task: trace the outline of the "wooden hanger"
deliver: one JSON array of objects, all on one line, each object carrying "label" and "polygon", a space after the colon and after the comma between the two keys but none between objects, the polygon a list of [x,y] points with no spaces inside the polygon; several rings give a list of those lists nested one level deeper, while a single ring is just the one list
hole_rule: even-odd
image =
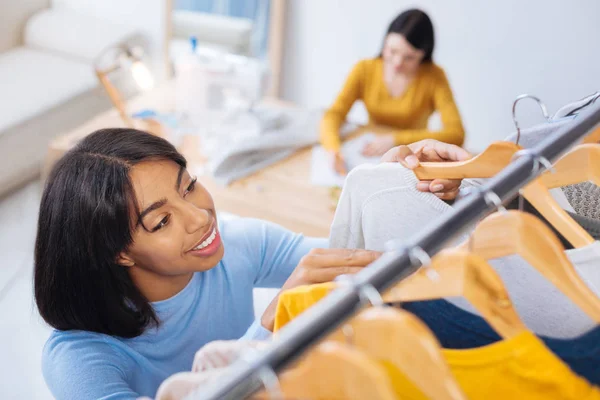
[{"label": "wooden hanger", "polygon": [[421,180],[446,179],[483,178],[489,178],[494,176],[509,164],[513,158],[514,154],[523,148],[514,143],[501,141],[499,142],[494,142],[481,153],[471,159],[465,161],[451,162],[421,162],[419,167],[413,170],[416,176]]},{"label": "wooden hanger", "polygon": [[[420,319],[407,311],[391,307],[373,307],[362,312],[356,317],[349,321],[343,328],[328,336],[326,340],[333,340],[349,343],[350,346],[362,351],[373,358],[391,363],[422,391],[429,399],[450,400],[466,399],[443,357],[440,345],[434,335]],[[344,333],[347,327],[352,333],[350,338]]]},{"label": "wooden hanger", "polygon": [[469,250],[486,259],[491,259],[505,257],[511,255],[519,255],[576,304],[595,322],[600,323],[600,300],[595,294],[583,281],[565,254],[562,244],[550,228],[534,215],[516,210],[493,213],[479,223],[472,234],[470,241],[462,246],[468,246]]},{"label": "wooden hanger", "polygon": [[539,178],[530,183],[522,189],[522,195],[574,248],[581,248],[590,245],[596,240],[564,210],[554,198],[548,188],[542,182]]},{"label": "wooden hanger", "polygon": [[[522,194],[545,219],[553,226],[576,248],[588,246],[594,242],[594,238],[569,215],[554,199],[548,189],[569,184],[591,180],[597,184],[600,180],[600,161],[599,144],[585,144],[578,147],[557,162],[554,175],[551,171],[544,172],[543,176],[532,182],[523,189]],[[417,177],[424,180],[441,179],[486,178],[493,176],[509,164],[515,153],[521,149],[518,145],[510,142],[496,142],[491,145],[481,154],[469,160],[461,162],[441,162],[423,163],[414,170]]]},{"label": "wooden hanger", "polygon": [[[396,396],[387,373],[377,361],[358,350],[341,343],[327,341],[312,349],[294,368],[284,371],[279,378],[279,383],[284,398],[320,400],[395,400]],[[269,399],[268,395],[263,391],[258,398]]]},{"label": "wooden hanger", "polygon": [[543,184],[550,189],[590,181],[600,186],[600,144],[583,144],[577,146],[557,161],[554,165],[554,171],[547,171],[542,174],[540,178]]},{"label": "wooden hanger", "polygon": [[[502,281],[492,267],[481,257],[461,249],[449,249],[441,252],[433,258],[431,265],[423,267],[388,291],[384,297],[386,302],[397,302],[418,301],[436,299],[447,297],[464,297],[478,310],[481,315],[498,334],[504,338],[511,338],[527,330],[514,308]],[[439,275],[435,280],[428,276],[430,268]]]},{"label": "wooden hanger", "polygon": [[600,144],[584,144],[576,147],[555,163],[552,171],[546,171],[537,179],[523,189],[522,194],[550,224],[576,248],[584,247],[594,243],[595,239],[564,210],[553,197],[548,189],[556,188],[587,181],[600,185]]},{"label": "wooden hanger", "polygon": [[584,138],[583,142],[586,143],[600,143],[600,127],[598,127],[587,136]]}]

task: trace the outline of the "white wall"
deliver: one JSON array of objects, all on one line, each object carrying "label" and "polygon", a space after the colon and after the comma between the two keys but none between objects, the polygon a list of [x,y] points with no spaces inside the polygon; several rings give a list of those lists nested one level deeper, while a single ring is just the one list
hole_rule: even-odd
[{"label": "white wall", "polygon": [[11,0],[0,0],[0,52],[8,50],[16,46],[22,45],[23,41],[23,29],[27,20],[38,11],[48,7],[49,5],[49,0],[21,0],[17,1]]},{"label": "white wall", "polygon": [[[285,98],[306,106],[326,106],[334,99],[352,65],[361,58],[374,56],[379,51],[385,30],[390,21],[402,10],[415,6],[427,11],[435,23],[437,44],[434,58],[447,72],[467,130],[467,148],[481,151],[490,141],[503,138],[513,127],[511,116],[512,101],[519,94],[528,93],[540,96],[552,112],[566,102],[577,99],[600,89],[600,0],[452,0],[420,0],[411,2],[402,0],[288,0],[282,93]],[[524,101],[519,107],[522,126],[540,121],[535,104]],[[352,111],[352,118],[364,117],[364,110]]]},{"label": "white wall", "polygon": [[83,13],[89,14],[118,23],[124,24],[135,27],[144,37],[147,42],[146,51],[154,72],[158,78],[162,78],[166,73],[166,47],[165,42],[166,38],[167,22],[171,15],[170,0],[52,0],[53,6],[65,6]]}]

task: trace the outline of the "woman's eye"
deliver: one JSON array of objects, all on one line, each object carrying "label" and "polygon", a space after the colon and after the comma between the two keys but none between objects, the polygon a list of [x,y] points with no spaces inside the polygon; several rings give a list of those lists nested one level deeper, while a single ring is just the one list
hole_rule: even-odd
[{"label": "woman's eye", "polygon": [[189,193],[193,191],[195,188],[196,183],[197,181],[197,177],[195,177],[191,182],[186,189],[184,193],[184,197]]},{"label": "woman's eye", "polygon": [[161,229],[165,226],[166,226],[169,220],[169,215],[166,215],[152,230],[152,232],[155,232]]}]

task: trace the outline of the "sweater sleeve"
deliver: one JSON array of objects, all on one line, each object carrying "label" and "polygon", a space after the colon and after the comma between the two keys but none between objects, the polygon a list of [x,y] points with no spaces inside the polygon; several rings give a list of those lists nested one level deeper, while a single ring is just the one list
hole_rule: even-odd
[{"label": "sweater sleeve", "polygon": [[398,130],[394,131],[395,141],[396,145],[410,144],[425,139],[433,139],[447,143],[461,146],[464,142],[465,133],[459,112],[457,107],[447,78],[443,70],[439,69],[434,74],[433,103],[435,110],[440,113],[442,125],[442,129],[435,131],[427,129],[420,129]]},{"label": "sweater sleeve", "polygon": [[339,150],[341,143],[339,131],[350,109],[356,100],[361,98],[363,89],[365,72],[365,61],[363,60],[355,65],[347,79],[342,90],[338,95],[334,103],[325,113],[321,123],[320,132],[321,143],[327,150],[334,151]]},{"label": "sweater sleeve", "polygon": [[42,370],[45,381],[53,396],[58,399],[72,399],[135,400],[141,395],[133,390],[127,381],[127,376],[124,370],[124,361],[112,347],[99,338],[90,338],[86,337],[76,340],[54,336],[46,344],[42,359]]},{"label": "sweater sleeve", "polygon": [[313,248],[328,248],[328,242],[327,238],[314,238],[295,233],[276,224],[258,219],[244,218],[242,222],[247,240],[247,253],[252,256],[251,264],[255,267],[253,271],[253,287],[270,288],[280,288],[289,277],[304,256]]}]

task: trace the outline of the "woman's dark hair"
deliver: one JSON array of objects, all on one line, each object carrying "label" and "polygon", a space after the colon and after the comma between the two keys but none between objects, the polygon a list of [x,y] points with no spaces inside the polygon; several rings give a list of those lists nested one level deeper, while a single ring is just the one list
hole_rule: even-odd
[{"label": "woman's dark hair", "polygon": [[414,47],[425,52],[422,62],[431,62],[435,43],[433,25],[428,15],[424,12],[418,9],[411,9],[400,13],[390,24],[386,33],[386,37],[391,33],[396,33],[401,35]]},{"label": "woman's dark hair", "polygon": [[96,131],[84,139],[57,163],[50,174],[41,200],[35,248],[34,287],[36,304],[43,319],[54,328],[61,330],[83,330],[130,338],[139,336],[149,324],[158,324],[158,320],[151,305],[134,284],[126,268],[117,264],[117,256],[132,244],[132,235],[135,229],[131,216],[140,215],[129,173],[134,165],[145,161],[170,160],[185,168],[187,160],[166,140],[138,130],[114,128]]}]

